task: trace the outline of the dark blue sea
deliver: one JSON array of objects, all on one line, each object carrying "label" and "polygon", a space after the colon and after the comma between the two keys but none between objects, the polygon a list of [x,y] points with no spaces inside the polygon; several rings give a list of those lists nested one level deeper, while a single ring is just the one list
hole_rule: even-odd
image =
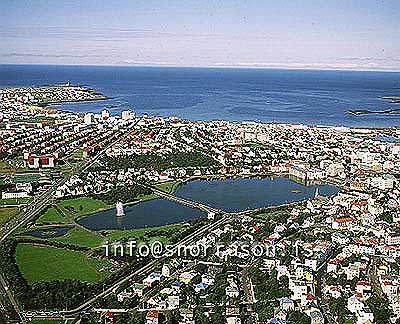
[{"label": "dark blue sea", "polygon": [[350,109],[366,109],[374,111],[393,109],[400,109],[400,104],[380,99],[379,96],[400,95],[400,72],[374,72],[274,69],[192,68],[152,67],[63,66],[26,65],[0,65],[0,86],[16,86],[39,85],[69,82],[88,86],[108,96],[109,100],[104,101],[80,103],[67,103],[56,106],[60,109],[78,112],[98,112],[107,107],[114,115],[130,107],[139,114],[147,113],[152,115],[167,116],[173,115],[194,120],[269,121],[301,123],[313,125],[376,126],[391,126],[400,125],[400,114],[372,114],[355,116],[346,111]]}]

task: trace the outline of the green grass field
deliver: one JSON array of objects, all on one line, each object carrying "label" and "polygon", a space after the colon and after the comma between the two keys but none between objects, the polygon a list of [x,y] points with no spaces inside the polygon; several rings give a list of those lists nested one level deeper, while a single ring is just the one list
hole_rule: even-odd
[{"label": "green grass field", "polygon": [[19,212],[18,208],[12,207],[8,208],[0,208],[0,225],[5,223],[11,218]]},{"label": "green grass field", "polygon": [[104,243],[102,238],[95,234],[78,227],[76,227],[70,230],[69,230],[67,234],[63,236],[50,239],[48,240],[52,241],[56,241],[61,243],[92,248],[100,246]]},{"label": "green grass field", "polygon": [[[118,240],[124,238],[133,238],[138,239],[142,237],[152,237],[151,232],[152,232],[160,230],[178,230],[182,228],[182,224],[170,224],[172,225],[167,225],[158,227],[150,228],[142,228],[122,231],[118,230],[110,230],[105,232],[107,232],[106,236],[111,240]],[[155,238],[159,239],[162,241],[166,241],[168,237],[162,236],[155,236]]]},{"label": "green grass field", "polygon": [[31,284],[35,282],[46,281],[69,279],[75,279],[88,282],[97,282],[102,280],[108,274],[97,272],[103,267],[109,267],[111,264],[107,261],[95,259],[85,259],[83,252],[74,251],[58,248],[39,245],[27,244],[18,244],[16,254],[16,261],[22,274],[27,280]]},{"label": "green grass field", "polygon": [[35,224],[38,225],[58,224],[65,224],[69,223],[68,219],[66,218],[57,211],[54,207],[50,207],[36,220]]},{"label": "green grass field", "polygon": [[27,198],[10,199],[0,199],[0,205],[17,205],[29,203],[32,199],[31,197],[25,197]]},{"label": "green grass field", "polygon": [[161,190],[166,192],[169,193],[173,193],[181,183],[180,181],[167,181],[169,182],[164,182],[155,184],[154,186]]},{"label": "green grass field", "polygon": [[88,214],[95,213],[95,212],[109,208],[109,206],[103,202],[99,200],[87,197],[79,197],[65,200],[61,200],[57,202],[58,206],[63,209],[65,213],[70,215],[76,219]]},{"label": "green grass field", "polygon": [[49,320],[51,319],[47,320],[42,319],[40,320],[34,320],[27,322],[30,324],[62,324],[65,322],[62,320]]},{"label": "green grass field", "polygon": [[6,174],[6,175],[11,173],[12,171],[6,163],[2,161],[0,161],[0,174]]}]

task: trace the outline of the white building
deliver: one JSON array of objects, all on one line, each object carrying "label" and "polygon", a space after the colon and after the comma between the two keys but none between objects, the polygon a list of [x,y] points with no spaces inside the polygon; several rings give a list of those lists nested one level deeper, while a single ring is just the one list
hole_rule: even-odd
[{"label": "white building", "polygon": [[2,192],[2,199],[13,199],[24,198],[29,197],[28,193],[24,191],[25,192]]},{"label": "white building", "polygon": [[101,115],[103,119],[106,119],[110,117],[110,112],[106,109],[105,109],[101,111]]},{"label": "white building", "polygon": [[124,110],[126,111],[122,111],[121,116],[122,119],[125,120],[130,120],[135,118],[135,113],[133,111],[129,110]]},{"label": "white building", "polygon": [[94,123],[94,114],[92,113],[88,113],[86,114],[85,114],[84,118],[84,122],[86,125],[90,125]]},{"label": "white building", "polygon": [[348,298],[347,307],[348,308],[350,312],[355,313],[362,310],[365,306],[363,302],[359,300],[356,296],[352,296]]}]

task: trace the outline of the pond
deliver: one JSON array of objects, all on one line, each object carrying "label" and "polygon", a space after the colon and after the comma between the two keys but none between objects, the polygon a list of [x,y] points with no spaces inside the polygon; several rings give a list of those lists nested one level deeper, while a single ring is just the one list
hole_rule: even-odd
[{"label": "pond", "polygon": [[45,228],[24,232],[17,235],[20,236],[31,236],[44,239],[48,238],[52,238],[59,237],[65,235],[68,231],[74,227],[72,224],[71,226],[53,227],[49,228]]},{"label": "pond", "polygon": [[210,206],[228,211],[237,211],[278,205],[307,199],[313,197],[317,188],[320,195],[329,196],[335,194],[341,189],[332,185],[316,185],[306,186],[296,182],[286,177],[268,177],[266,178],[242,178],[223,180],[197,180],[186,183],[177,188],[174,195],[187,199],[203,203]]},{"label": "pond", "polygon": [[153,227],[186,221],[207,216],[208,214],[199,210],[182,205],[178,203],[163,199],[153,199],[124,207],[125,216],[116,216],[116,209],[101,211],[79,220],[78,223],[88,228],[96,230],[107,229],[121,229],[119,230],[148,227]]},{"label": "pond", "polygon": [[[317,188],[320,195],[330,196],[339,192],[341,188],[331,185],[317,185],[307,186],[293,181],[285,177],[270,177],[268,178],[243,178],[224,180],[196,180],[185,183],[177,188],[175,195],[191,200],[203,203],[210,206],[228,211],[237,211],[277,205],[304,200],[313,197]],[[107,229],[128,229],[159,226],[187,221],[196,218],[206,217],[206,213],[162,198],[145,201],[137,204],[124,207],[125,216],[116,216],[116,209],[97,212],[78,221],[78,223],[88,228],[96,230]]]}]

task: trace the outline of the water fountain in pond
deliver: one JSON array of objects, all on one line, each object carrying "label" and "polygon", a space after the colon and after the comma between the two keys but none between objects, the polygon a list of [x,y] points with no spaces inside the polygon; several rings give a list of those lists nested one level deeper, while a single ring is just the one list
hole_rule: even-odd
[{"label": "water fountain in pond", "polygon": [[125,214],[124,212],[124,208],[122,202],[117,202],[116,207],[116,216],[124,216]]}]

